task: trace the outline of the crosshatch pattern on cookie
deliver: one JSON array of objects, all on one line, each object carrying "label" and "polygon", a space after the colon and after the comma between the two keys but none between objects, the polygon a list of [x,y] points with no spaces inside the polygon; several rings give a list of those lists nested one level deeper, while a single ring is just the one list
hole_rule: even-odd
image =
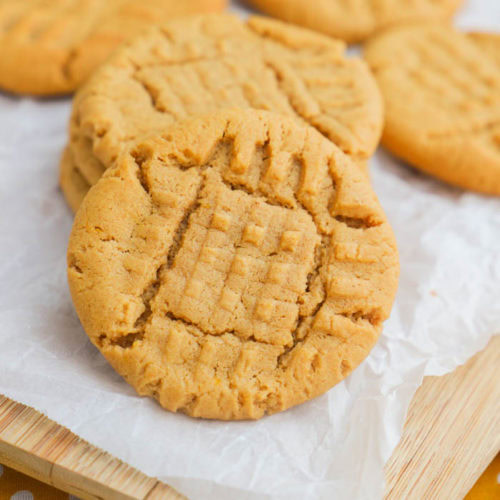
[{"label": "crosshatch pattern on cookie", "polygon": [[[361,159],[369,157],[377,146],[382,127],[382,109],[380,96],[372,76],[360,59],[345,58],[343,44],[330,38],[269,19],[252,17],[247,23],[228,15],[208,15],[173,22],[151,30],[116,54],[79,92],[75,99],[71,122],[70,146],[76,166],[89,184],[94,184],[119,155],[136,141],[190,116],[230,108],[251,108],[269,110],[287,114],[312,125],[347,153]],[[235,173],[246,165],[235,155],[232,168]],[[272,176],[286,175],[279,170],[280,158],[275,156],[275,171],[268,172]]]},{"label": "crosshatch pattern on cookie", "polygon": [[[226,331],[235,331],[243,338],[252,338],[270,343],[292,344],[292,334],[299,317],[298,300],[306,293],[307,277],[314,269],[315,247],[321,242],[312,218],[306,213],[267,204],[265,200],[256,198],[244,192],[235,191],[224,185],[218,177],[208,172],[197,210],[190,215],[189,226],[184,236],[185,241],[197,242],[186,248],[181,246],[171,270],[162,275],[163,286],[160,292],[169,297],[168,302],[169,309],[176,317],[183,318],[205,331],[216,334]],[[231,226],[227,225],[223,231],[213,225],[213,213],[218,214],[222,209],[227,215],[224,219],[234,221]],[[219,249],[218,261],[209,263],[198,257],[205,254],[207,249]],[[281,243],[284,234],[293,233],[293,246],[283,250]],[[193,287],[199,292],[195,296],[192,292]],[[184,294],[178,293],[184,286]],[[223,310],[218,307],[222,302]],[[293,267],[293,274],[288,272]]]},{"label": "crosshatch pattern on cookie", "polygon": [[[419,91],[422,95],[418,99],[434,106],[438,101],[445,110],[449,122],[454,122],[454,128],[450,132],[465,132],[466,128],[475,126],[469,122],[477,115],[476,121],[480,118],[488,122],[499,116],[497,107],[500,102],[500,96],[494,92],[500,79],[498,70],[487,64],[483,58],[477,59],[477,48],[456,32],[454,38],[449,31],[437,26],[404,33],[399,46],[394,48],[394,52],[373,61],[374,70],[381,73],[396,65],[402,76],[409,79],[410,89],[402,89],[403,92]],[[463,118],[455,121],[454,118]]]},{"label": "crosshatch pattern on cookie", "polygon": [[482,52],[493,59],[500,68],[500,33],[488,32],[472,32],[467,34],[468,38],[481,49]]},{"label": "crosshatch pattern on cookie", "polygon": [[[392,233],[364,174],[337,148],[312,128],[303,128],[284,116],[240,109],[192,120],[138,146],[102,178],[76,217],[68,254],[70,288],[86,331],[113,365],[140,393],[154,396],[168,409],[206,418],[255,418],[284,409],[322,393],[345,376],[367,355],[377,338],[391,307],[397,281],[397,253]],[[298,169],[297,175],[275,177],[267,175],[277,157],[287,173]],[[178,207],[164,201],[180,195]],[[106,201],[109,196],[114,196],[113,210]],[[88,287],[87,275],[97,286]],[[368,258],[372,248],[376,258]]]}]

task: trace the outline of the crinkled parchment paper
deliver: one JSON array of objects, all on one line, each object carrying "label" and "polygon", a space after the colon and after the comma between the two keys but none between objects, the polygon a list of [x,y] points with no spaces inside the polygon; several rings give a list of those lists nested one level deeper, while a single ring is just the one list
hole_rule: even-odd
[{"label": "crinkled parchment paper", "polygon": [[[198,421],[163,411],[155,402],[137,397],[132,389],[114,372],[87,339],[74,312],[66,284],[65,250],[72,217],[57,187],[57,163],[65,140],[70,104],[68,100],[37,101],[0,96],[0,393],[39,409],[84,438],[144,471],[169,483],[194,499],[379,499],[383,493],[383,466],[399,439],[406,409],[424,375],[447,373],[485,346],[491,335],[500,331],[500,200],[460,191],[417,173],[380,150],[372,162],[373,184],[397,233],[402,271],[397,302],[380,341],[366,361],[347,379],[324,396],[292,410],[255,422],[224,423]],[[500,2],[470,2],[459,19],[461,26],[494,28],[500,19]]]}]

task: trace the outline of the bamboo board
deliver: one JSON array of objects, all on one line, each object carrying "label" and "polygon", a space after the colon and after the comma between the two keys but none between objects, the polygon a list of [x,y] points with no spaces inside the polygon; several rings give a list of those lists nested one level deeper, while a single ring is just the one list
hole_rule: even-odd
[{"label": "bamboo board", "polygon": [[442,377],[427,377],[416,393],[410,406],[402,438],[386,466],[387,491],[386,500],[462,499],[500,450],[500,334],[491,340],[488,347],[452,373]]},{"label": "bamboo board", "polygon": [[[492,340],[487,348],[454,372],[443,377],[427,377],[417,392],[410,407],[401,441],[386,466],[387,487],[386,500],[413,499],[462,499],[500,449],[500,381],[498,376],[500,365],[500,335]],[[108,499],[153,500],[180,500],[185,498],[170,487],[146,475],[79,438],[68,430],[30,408],[0,396],[0,462],[53,486],[86,500]]]}]

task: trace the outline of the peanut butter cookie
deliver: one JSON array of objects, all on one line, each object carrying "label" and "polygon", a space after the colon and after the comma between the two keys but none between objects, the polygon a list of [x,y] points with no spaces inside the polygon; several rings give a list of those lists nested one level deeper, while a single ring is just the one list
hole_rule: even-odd
[{"label": "peanut butter cookie", "polygon": [[397,24],[428,20],[437,20],[450,18],[457,8],[462,4],[463,0],[319,0],[309,1],[301,0],[248,0],[248,2],[268,14],[287,21],[337,37],[351,43],[363,41],[378,31]]},{"label": "peanut butter cookie", "polygon": [[197,13],[222,10],[227,5],[225,0],[42,0],[0,0],[0,88],[14,93],[38,95],[64,94],[74,91],[80,83],[124,41],[138,34],[151,23],[165,22],[173,17]]},{"label": "peanut butter cookie", "polygon": [[277,21],[255,17],[245,22],[231,15],[215,14],[177,20],[149,31],[116,53],[76,95],[70,126],[70,148],[75,167],[90,185],[94,184],[119,155],[133,143],[159,131],[183,118],[224,108],[257,108],[285,113],[313,126],[338,145],[345,152],[361,162],[371,156],[379,141],[383,123],[382,101],[375,80],[361,58],[346,58],[343,43],[322,35]]},{"label": "peanut butter cookie", "polygon": [[385,100],[386,110],[386,120],[382,143],[391,151],[418,168],[456,186],[491,194],[500,194],[500,67],[490,55],[466,35],[446,26],[437,24],[425,24],[398,28],[384,33],[370,41],[366,46],[365,55],[374,72]]},{"label": "peanut butter cookie", "polygon": [[197,417],[220,419],[254,419],[283,410],[322,394],[349,374],[364,359],[374,345],[391,310],[398,280],[398,257],[393,233],[366,177],[349,158],[313,128],[282,115],[249,109],[221,112],[188,120],[126,152],[89,192],[76,215],[68,250],[68,277],[73,300],[87,334],[113,366],[140,394],[155,397],[164,408]]}]

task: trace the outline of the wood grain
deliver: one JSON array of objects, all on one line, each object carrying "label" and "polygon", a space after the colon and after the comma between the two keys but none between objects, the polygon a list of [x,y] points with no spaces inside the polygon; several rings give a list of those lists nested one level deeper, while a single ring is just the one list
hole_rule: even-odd
[{"label": "wood grain", "polygon": [[[500,336],[493,338],[487,348],[454,372],[443,377],[427,377],[417,392],[410,407],[402,439],[386,466],[387,488],[386,499],[461,499],[471,487],[500,449],[500,381],[498,375],[500,367]],[[153,500],[180,500],[185,498],[170,487],[146,475],[81,439],[71,432],[34,410],[0,395],[0,462],[19,471],[86,500],[108,499]]]},{"label": "wood grain", "polygon": [[415,499],[462,499],[494,458],[500,449],[500,336],[496,336],[490,342],[487,348],[450,374],[442,377],[427,377],[415,395],[410,406],[402,438],[386,466],[387,489],[386,500]]},{"label": "wood grain", "polygon": [[[0,462],[10,467],[60,489],[73,494],[84,500],[144,499],[159,498],[167,500],[180,500],[185,498],[169,487],[131,467],[107,453],[91,445],[68,430],[34,410],[0,395]],[[156,496],[160,490],[161,497]]]}]

